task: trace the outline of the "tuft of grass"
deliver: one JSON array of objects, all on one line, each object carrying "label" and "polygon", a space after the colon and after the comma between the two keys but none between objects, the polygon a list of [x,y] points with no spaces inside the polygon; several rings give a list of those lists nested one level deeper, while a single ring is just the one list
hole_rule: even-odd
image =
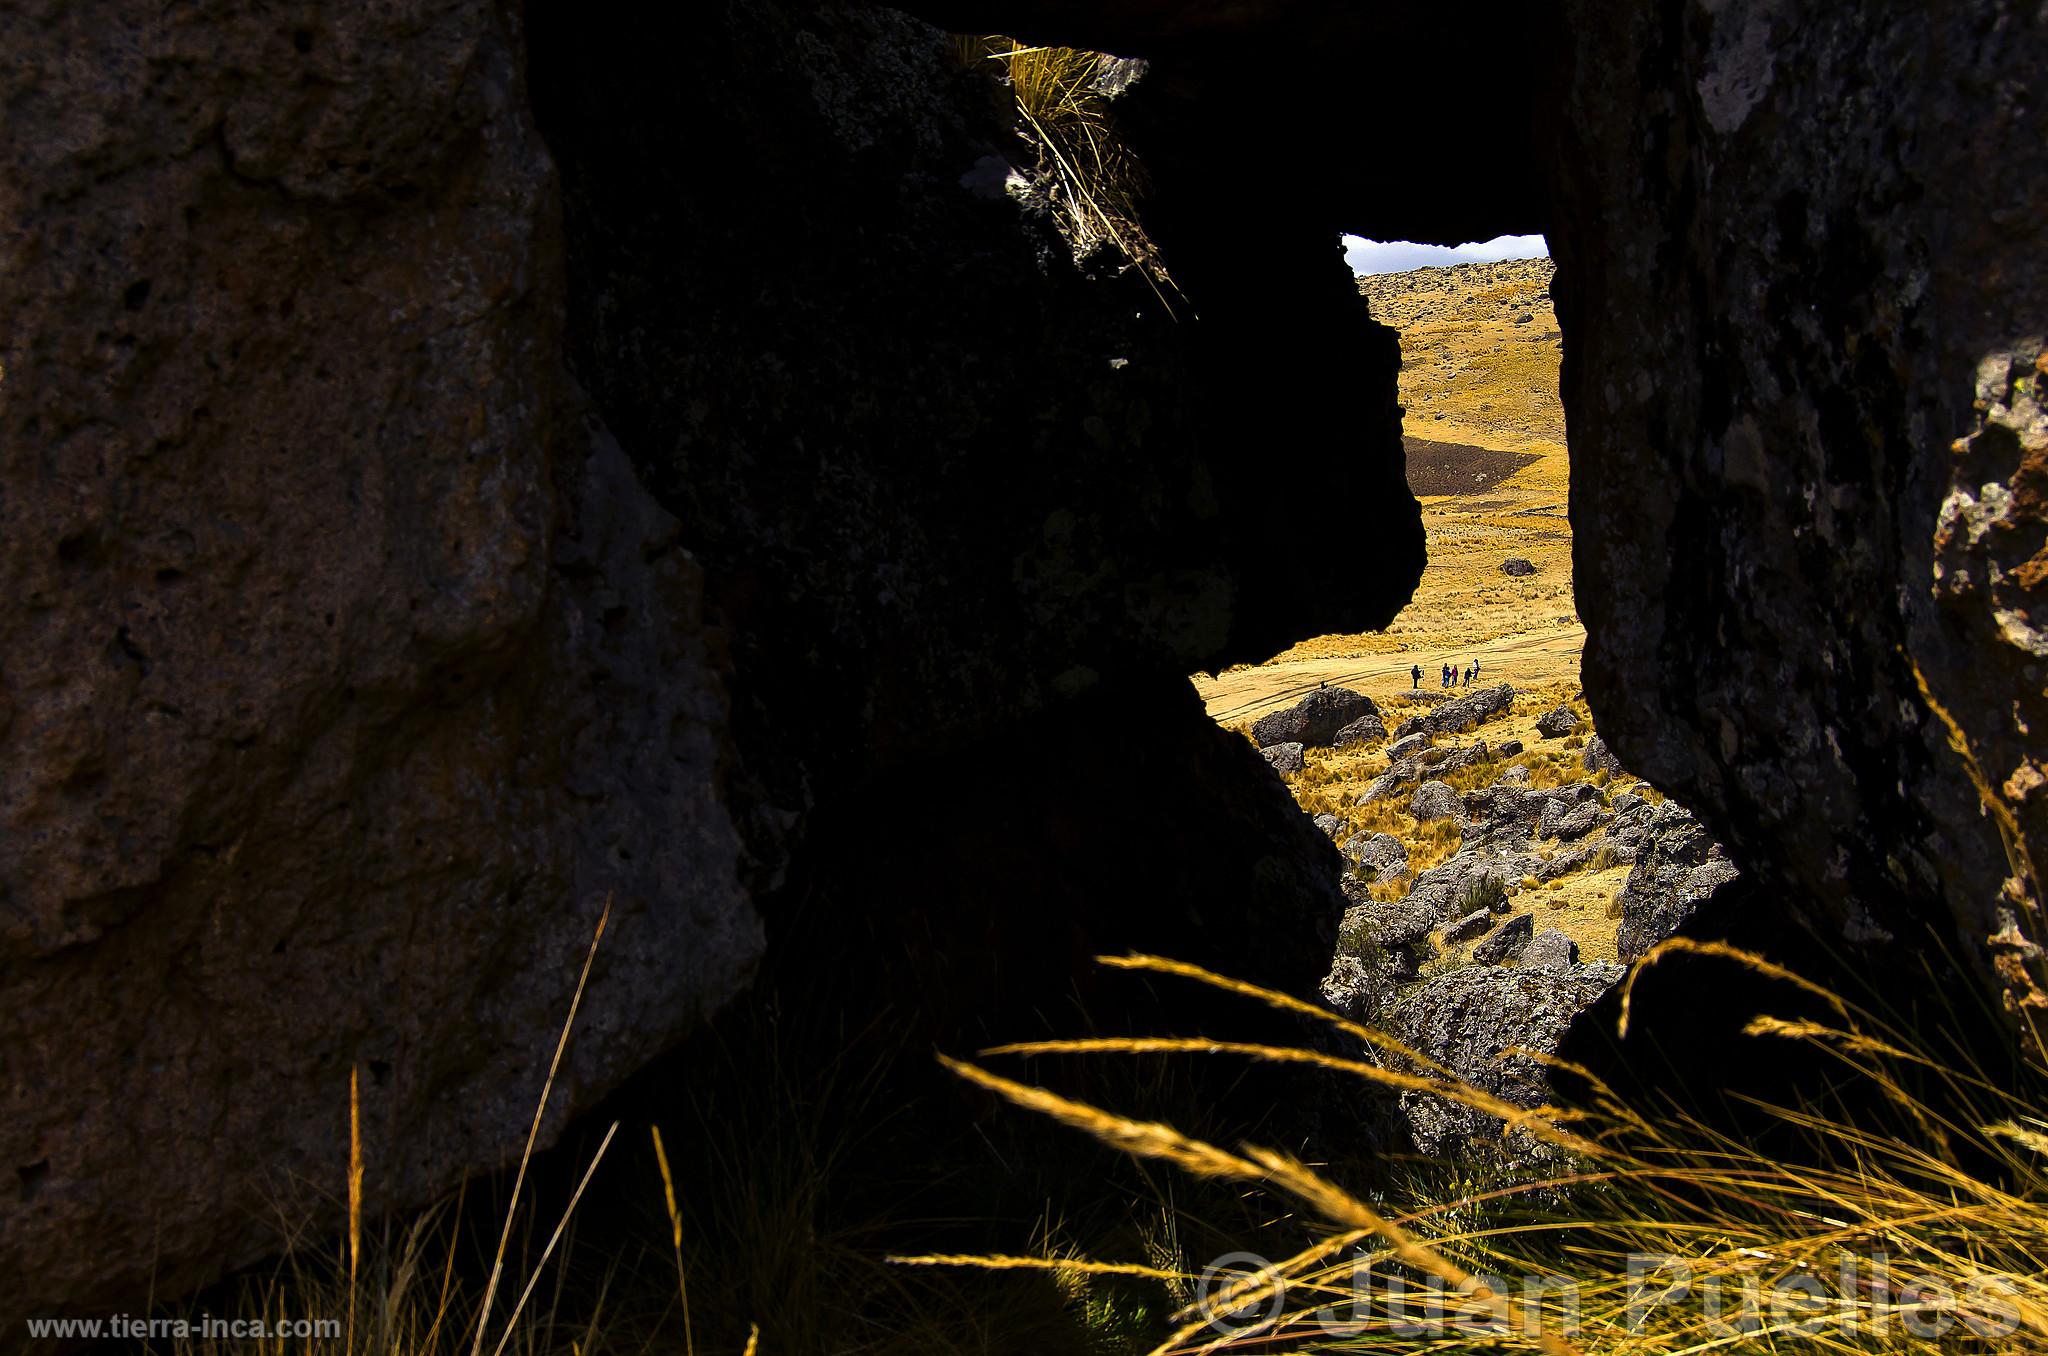
[{"label": "tuft of grass", "polygon": [[1115,58],[1102,53],[1072,48],[1024,45],[1004,36],[959,39],[963,53],[979,49],[985,60],[999,63],[1018,112],[1020,129],[1036,152],[1035,176],[1044,189],[1056,222],[1079,262],[1107,248],[1141,271],[1170,313],[1169,293],[1179,295],[1161,254],[1142,224],[1139,205],[1148,190],[1144,169],[1117,128],[1101,82]]},{"label": "tuft of grass", "polygon": [[[1172,1312],[1176,1328],[1150,1356],[1215,1352],[1542,1351],[1555,1356],[1627,1356],[1720,1350],[1784,1353],[2048,1353],[2048,1073],[2029,1063],[2014,1086],[1892,1027],[1885,1019],[1750,952],[1680,940],[1654,950],[1635,971],[1681,949],[1743,967],[1825,1001],[1830,1020],[1754,1018],[1748,1039],[1799,1042],[1838,1068],[1841,1080],[1875,1090],[1890,1119],[1852,1121],[1820,1104],[1765,1107],[1787,1132],[1776,1154],[1675,1111],[1630,1108],[1586,1070],[1591,1107],[1496,1110],[1503,1121],[1562,1152],[1564,1166],[1542,1180],[1490,1184],[1423,1167],[1400,1200],[1365,1200],[1289,1154],[1256,1146],[1220,1147],[955,1060],[945,1064],[979,1087],[1134,1155],[1201,1177],[1229,1179],[1282,1203],[1268,1237],[1242,1239],[1238,1267],[1220,1287]],[[1229,1053],[1338,1070],[1383,1088],[1418,1088],[1485,1110],[1490,1098],[1435,1071],[1383,1066],[1386,1044],[1332,1014],[1322,1018],[1346,1036],[1364,1037],[1369,1059],[1215,1041],[1116,1040],[1039,1043],[985,1051],[982,1055]],[[1294,999],[1163,962],[1157,967],[1280,1005]],[[1436,1324],[1404,1329],[1395,1319],[1433,1313]],[[954,1266],[1000,1265],[1000,1259],[946,1258]],[[1148,957],[1104,960],[1124,968],[1147,968]]]}]

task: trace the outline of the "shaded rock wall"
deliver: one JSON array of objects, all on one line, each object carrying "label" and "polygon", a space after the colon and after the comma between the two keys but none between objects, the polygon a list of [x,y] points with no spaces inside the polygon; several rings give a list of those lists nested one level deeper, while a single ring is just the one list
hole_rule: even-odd
[{"label": "shaded rock wall", "polygon": [[369,1203],[409,1201],[517,1153],[582,956],[607,893],[616,912],[558,1105],[578,1105],[628,1073],[741,984],[761,946],[761,926],[738,884],[739,840],[721,801],[726,702],[702,618],[703,571],[567,379],[558,357],[563,284],[553,171],[526,113],[519,33],[494,7],[421,1],[358,11],[31,5],[0,15],[9,129],[0,189],[0,883],[0,1166],[0,1316],[137,1306],[278,1247],[278,1218],[329,1221],[346,1172],[348,1070],[361,1066]]},{"label": "shaded rock wall", "polygon": [[1980,968],[2004,949],[2007,988],[2026,996],[2034,986],[2012,963],[2038,934],[2027,918],[2005,945],[2007,857],[1965,765],[1919,691],[1914,665],[1966,731],[1988,782],[2038,840],[2044,646],[2039,635],[2037,470],[2044,437],[2017,381],[2041,350],[2048,166],[2031,108],[2048,64],[2048,18],[2033,4],[1831,6],[1737,2],[1636,10],[1567,3],[1574,47],[1560,114],[1555,187],[1558,316],[1566,337],[1563,385],[1573,444],[1573,515],[1589,701],[1622,760],[1697,809],[1764,889],[1837,943],[1881,955],[1895,937],[1918,953],[1927,924]]},{"label": "shaded rock wall", "polygon": [[[1078,272],[1048,224],[1005,191],[1016,146],[991,79],[958,66],[943,33],[857,5],[706,4],[650,35],[645,15],[535,7],[536,40],[499,7],[422,1],[355,15],[184,8],[155,20],[47,5],[1,19],[10,141],[0,496],[0,972],[8,1114],[0,1142],[20,1189],[0,1194],[0,1324],[28,1310],[135,1308],[277,1246],[276,1218],[329,1228],[345,1163],[348,1069],[362,1067],[370,1207],[408,1203],[515,1154],[602,899],[617,906],[548,1133],[742,985],[763,941],[755,905],[824,898],[850,918],[890,908],[902,870],[924,871],[919,908],[1003,912],[1071,963],[1086,946],[1260,936],[1264,973],[1305,989],[1338,909],[1330,847],[1188,695],[1188,669],[1266,653],[1307,630],[1387,620],[1421,568],[1416,506],[1399,486],[1392,369],[1357,301],[1312,300],[1303,342],[1356,344],[1357,380],[1261,391],[1189,356],[1199,341],[1133,280]],[[1325,541],[1295,575],[1266,557],[1276,536],[1238,492],[1255,471],[1294,469],[1383,516],[1373,550]],[[1005,777],[1006,861],[1058,866],[993,878],[949,818],[945,853],[922,853],[908,793],[964,765]],[[1072,784],[1140,742],[1174,787],[1140,836]],[[1376,580],[1332,609],[1312,581],[1343,560]],[[816,814],[868,861],[803,846]],[[1364,405],[1359,431],[1305,436]],[[548,138],[528,111],[528,45]]]}]

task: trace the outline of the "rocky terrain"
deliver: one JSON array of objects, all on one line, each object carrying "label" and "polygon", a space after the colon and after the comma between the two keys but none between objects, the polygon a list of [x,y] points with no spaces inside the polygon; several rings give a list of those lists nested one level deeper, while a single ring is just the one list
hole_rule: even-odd
[{"label": "rocky terrain", "polygon": [[[1626,771],[1588,723],[1582,699],[1533,712],[1512,686],[1501,684],[1452,696],[1407,694],[1385,710],[1363,693],[1328,687],[1250,727],[1248,734],[1345,859],[1340,888],[1347,902],[1322,997],[1344,1015],[1387,1031],[1475,1086],[1531,1108],[1548,1100],[1549,1082],[1534,1054],[1556,1053],[1578,1018],[1623,977],[1625,965],[1674,932],[1739,872],[1690,812]],[[1433,1156],[1483,1152],[1496,1162],[1529,1156],[1535,1145],[1522,1136],[1503,1149],[1481,1114],[1421,1094],[1405,1094],[1399,1111],[1415,1149]]]},{"label": "rocky terrain", "polygon": [[[2048,842],[2048,447],[2046,21],[2018,0],[1915,6],[1748,0],[1707,5],[1315,6],[1264,0],[751,0],[641,12],[548,0],[283,7],[32,0],[0,8],[0,317],[0,1163],[0,1327],[31,1313],[137,1311],[344,1222],[345,1090],[360,1081],[369,1216],[417,1207],[517,1160],[596,917],[614,919],[537,1141],[547,1145],[778,964],[867,977],[916,1013],[916,1050],[979,1048],[989,1014],[1057,1008],[1099,950],[1142,946],[1309,988],[1345,909],[1413,904],[1410,979],[1350,957],[1447,1054],[1497,1040],[1489,1002],[1563,1022],[1607,959],[1659,932],[1721,868],[1684,826],[1655,840],[1656,802],[1533,721],[1561,703],[1702,819],[1827,975],[1981,998],[1992,1065],[2048,994],[2048,917],[2031,843]],[[1185,305],[1102,259],[1085,266],[1012,182],[1031,164],[1013,97],[948,35],[999,33],[1148,60],[1116,114],[1150,187],[1143,215]],[[1476,273],[1398,333],[1400,297],[1359,295],[1339,235],[1452,242],[1536,230],[1551,239],[1558,378],[1535,272],[1492,297]],[[1235,734],[1327,682],[1371,697],[1385,734],[1296,729],[1295,799],[1338,822],[1326,840]],[[1477,661],[1506,708],[1403,732],[1408,666]],[[1505,916],[1429,874],[1460,858],[1500,864]],[[999,813],[948,788],[961,768],[998,768]],[[1370,880],[1339,891],[1339,846],[1365,831]],[[1573,445],[1529,424],[1560,379]],[[1455,52],[1456,99],[1441,61],[1361,63],[1362,52]],[[1636,930],[1603,912],[1640,868]],[[1430,447],[1403,480],[1402,411]],[[1501,996],[1559,972],[1543,1003]],[[1695,981],[1686,1018],[1725,999]]]},{"label": "rocky terrain", "polygon": [[[1625,965],[1680,928],[1737,870],[1689,811],[1625,769],[1595,730],[1577,677],[1583,634],[1571,605],[1570,528],[1561,511],[1568,466],[1557,386],[1560,351],[1548,259],[1434,268],[1358,280],[1375,316],[1400,330],[1408,481],[1422,503],[1431,555],[1415,600],[1384,634],[1305,640],[1268,663],[1196,680],[1218,718],[1246,732],[1347,862],[1340,886],[1348,902],[1323,997],[1344,1014],[1382,1028],[1476,1085],[1521,1105],[1541,1105],[1550,1091],[1540,1062],[1508,1050],[1556,1053],[1577,1020],[1623,977]],[[1401,1100],[1400,1119],[1416,1150],[1434,1155],[1500,1148],[1477,1113],[1412,1093]],[[1459,667],[1457,686],[1440,685],[1442,664]],[[1534,1149],[1525,1137],[1512,1143],[1509,1161]],[[1338,684],[1294,695],[1308,679]],[[1464,675],[1473,659],[1482,664],[1477,686]]]}]

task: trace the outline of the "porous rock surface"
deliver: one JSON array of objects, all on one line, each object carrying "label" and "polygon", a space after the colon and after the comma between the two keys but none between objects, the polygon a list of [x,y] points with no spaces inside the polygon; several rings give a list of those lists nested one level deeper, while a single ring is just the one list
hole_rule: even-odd
[{"label": "porous rock surface", "polygon": [[1561,8],[1577,52],[1560,92],[1555,300],[1568,354],[1562,394],[1571,420],[1575,579],[1589,638],[1583,673],[1596,721],[1626,765],[1695,808],[1774,902],[1863,967],[1916,962],[1929,947],[1899,941],[1931,925],[1978,980],[2020,1002],[2040,1003],[2040,920],[2024,886],[2007,892],[2005,849],[1936,703],[1953,715],[1991,789],[2034,842],[2048,840],[2048,797],[2039,793],[2048,710],[2048,572],[2039,567],[2048,445],[2027,373],[2038,370],[2048,301],[2048,150],[2033,112],[2048,98],[2048,15],[2014,0],[1968,0],[1939,9],[1755,1],[1633,9],[1569,0]]},{"label": "porous rock surface", "polygon": [[[1325,301],[1281,289],[1261,313],[1328,363],[1283,394],[1217,379],[1136,277],[1079,270],[1043,215],[1009,191],[1025,163],[992,77],[961,65],[945,32],[865,4],[715,4],[646,17],[445,0],[304,12],[33,3],[0,14],[8,169],[0,188],[0,955],[0,1152],[21,1186],[0,1196],[0,1326],[25,1313],[139,1308],[277,1248],[279,1218],[316,1236],[336,1225],[350,1068],[361,1069],[369,1209],[409,1205],[516,1156],[585,949],[607,896],[614,912],[541,1139],[677,1039],[745,983],[763,944],[757,909],[794,875],[849,905],[866,886],[808,869],[806,831],[836,813],[854,842],[893,843],[902,810],[863,790],[916,785],[944,757],[1002,747],[1022,860],[1065,864],[1052,896],[1117,946],[1243,930],[1247,897],[1309,927],[1261,957],[1322,946],[1339,910],[1335,851],[1284,798],[1243,790],[1254,758],[1186,700],[1186,672],[1264,654],[1311,630],[1383,626],[1421,569],[1419,514],[1402,485],[1392,345],[1328,257]],[[1073,820],[1076,749],[1116,747],[1175,771],[1160,849],[1191,867],[1169,918],[1103,865],[1130,853],[1116,814]],[[1332,537],[1310,564],[1242,490],[1274,466],[1243,432],[1256,423],[1334,493],[1376,506],[1365,586],[1341,600],[1301,582],[1359,566],[1361,545]],[[1048,883],[925,852],[931,904],[992,917]],[[1054,709],[1072,713],[1065,741],[1018,735]]]}]

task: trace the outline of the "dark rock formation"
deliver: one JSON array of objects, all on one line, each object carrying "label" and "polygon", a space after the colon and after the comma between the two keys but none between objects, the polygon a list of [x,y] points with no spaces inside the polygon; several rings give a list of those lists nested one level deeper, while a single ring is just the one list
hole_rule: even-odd
[{"label": "dark rock formation", "polygon": [[1519,914],[1510,918],[1473,948],[1471,959],[1474,963],[1484,965],[1500,965],[1518,957],[1534,936],[1534,917],[1530,914]]},{"label": "dark rock formation", "polygon": [[1555,738],[1569,735],[1577,731],[1581,725],[1579,718],[1568,706],[1561,705],[1542,714],[1535,722],[1538,733],[1547,738]]},{"label": "dark rock formation", "polygon": [[1441,705],[1423,715],[1409,718],[1399,725],[1395,734],[1402,736],[1417,732],[1439,735],[1466,731],[1489,719],[1509,713],[1515,691],[1510,684],[1503,683],[1493,687],[1478,689]]},{"label": "dark rock formation", "polygon": [[1262,747],[1281,742],[1294,742],[1317,747],[1330,747],[1341,733],[1367,720],[1377,725],[1377,706],[1369,696],[1343,688],[1317,688],[1289,709],[1266,716],[1253,724],[1253,740]]},{"label": "dark rock formation", "polygon": [[2044,437],[2028,407],[2048,304],[2048,151],[2035,112],[2048,97],[2048,24],[2034,4],[1976,0],[1941,7],[1752,3],[1635,9],[1564,0],[1573,46],[1559,111],[1552,239],[1571,437],[1575,576],[1589,640],[1583,673],[1596,721],[1627,765],[1696,809],[1773,903],[1870,967],[1924,953],[1892,942],[1933,924],[1986,981],[2029,1003],[2040,993],[2038,887],[2000,888],[2010,874],[1997,816],[1984,813],[1970,769],[1920,684],[1955,718],[1987,787],[2034,842],[2048,842],[2048,797],[2038,793],[2048,698],[2040,544]]},{"label": "dark rock formation", "polygon": [[[1526,558],[1512,557],[1503,562],[1500,567],[1501,572],[1512,577],[1524,577],[1533,576],[1537,571],[1536,566]],[[1523,323],[1524,318],[1515,323]]]},{"label": "dark rock formation", "polygon": [[613,918],[544,1132],[625,1076],[743,984],[763,944],[727,799],[728,697],[687,528],[652,499],[560,367],[563,274],[550,162],[524,111],[523,51],[504,10],[484,5],[401,3],[305,17],[202,6],[151,12],[36,3],[0,14],[8,189],[0,256],[0,982],[0,1156],[22,1183],[0,1197],[0,1326],[17,1333],[21,1314],[131,1308],[277,1248],[276,1219],[329,1227],[346,1158],[349,1070],[360,1068],[369,1207],[412,1201],[518,1153],[581,962],[607,895]]},{"label": "dark rock formation", "polygon": [[[1242,934],[1244,890],[1285,898],[1290,928],[1336,917],[1336,854],[1265,778],[1269,808],[1240,813],[1250,756],[1185,700],[1187,671],[1265,655],[1308,632],[1384,625],[1421,569],[1419,518],[1402,482],[1393,343],[1350,288],[1319,213],[1272,212],[1300,268],[1253,306],[1214,282],[1201,326],[1170,321],[1137,278],[1079,271],[1046,221],[1002,191],[1021,154],[992,80],[960,66],[943,32],[860,4],[709,4],[663,15],[408,0],[305,19],[191,6],[148,15],[41,3],[0,16],[10,193],[0,281],[0,580],[0,981],[8,1110],[0,1144],[25,1186],[0,1202],[0,1316],[162,1299],[278,1245],[269,1220],[329,1229],[344,1147],[348,1070],[362,1068],[371,1210],[408,1203],[514,1155],[603,899],[615,913],[543,1138],[744,983],[785,879],[848,907],[886,871],[823,890],[804,833],[822,816],[878,841],[900,830],[901,797],[949,756],[998,751],[1029,794],[1019,852],[1066,868],[1039,929],[1066,942],[1057,913],[1162,950],[1203,932],[1178,901],[1170,923],[1108,866],[1132,854],[1119,814],[1073,815],[1074,787],[1017,736],[1059,710],[1097,751],[1130,746],[1112,690],[1166,716],[1135,750],[1181,779],[1153,847],[1232,884],[1228,929]],[[1374,508],[1374,538],[1298,540],[1246,491],[1274,474],[1276,445],[1324,490]],[[963,857],[924,853],[930,898],[1027,915]],[[1282,331],[1317,358],[1238,362]]]}]

